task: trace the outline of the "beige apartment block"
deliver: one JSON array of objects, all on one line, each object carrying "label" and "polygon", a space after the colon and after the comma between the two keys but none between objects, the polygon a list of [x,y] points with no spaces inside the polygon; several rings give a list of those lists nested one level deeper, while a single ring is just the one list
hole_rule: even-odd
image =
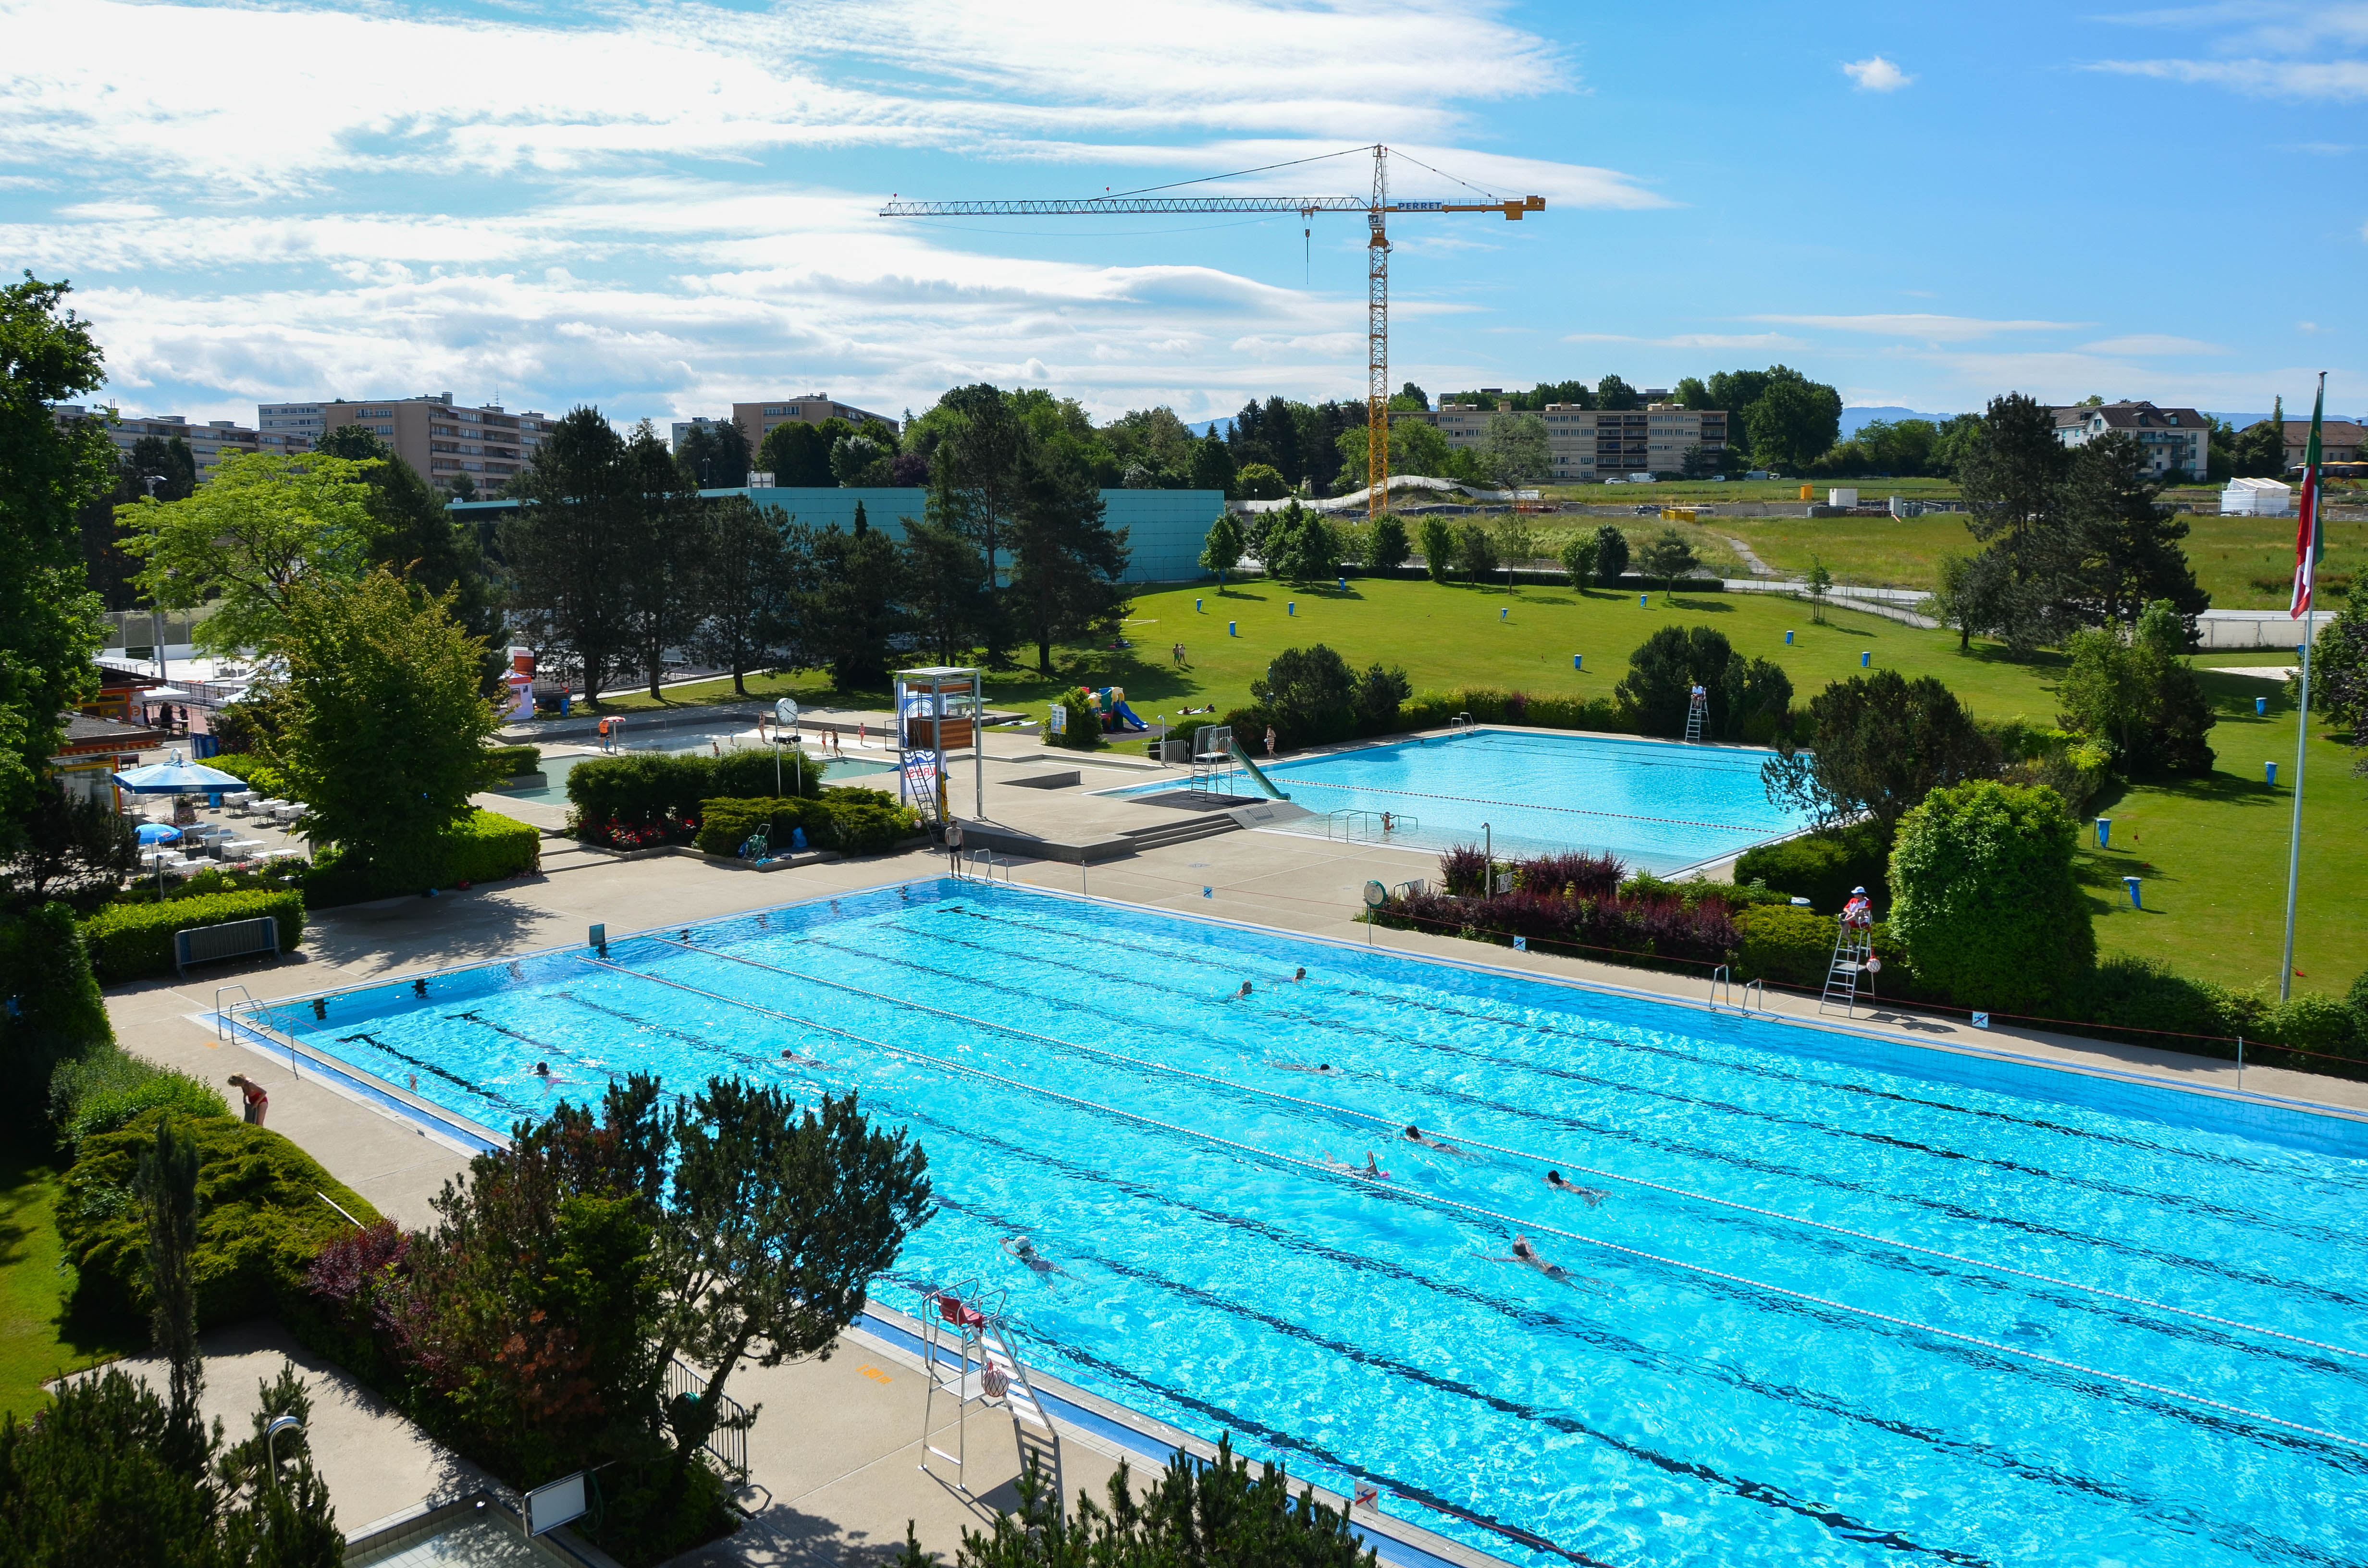
[{"label": "beige apartment block", "polygon": [[[1687,449],[1698,445],[1715,456],[1727,444],[1728,416],[1726,411],[1689,409],[1657,402],[1641,409],[1614,411],[1585,409],[1573,404],[1549,404],[1543,410],[1551,457],[1550,483],[1594,483],[1599,478],[1637,472],[1681,472]],[[1481,446],[1496,412],[1470,403],[1442,403],[1436,411],[1394,411],[1392,421],[1416,419],[1434,425],[1457,449]]]},{"label": "beige apartment block", "polygon": [[834,417],[858,426],[869,422],[882,423],[894,430],[899,429],[899,420],[835,401],[826,394],[818,392],[749,403],[734,403],[732,419],[740,426],[752,458],[757,454],[766,435],[778,426],[790,423],[822,424]]},{"label": "beige apartment block", "polygon": [[[221,420],[194,424],[179,415],[142,416],[117,415],[107,429],[120,454],[128,459],[140,437],[151,436],[165,439],[180,437],[191,450],[199,483],[211,478],[224,457],[260,451],[286,453],[308,450],[309,441],[277,431],[261,431],[237,426],[233,421]],[[104,417],[115,411],[64,404],[51,406],[52,419],[59,424],[91,416]]]},{"label": "beige apartment block", "polygon": [[514,415],[497,405],[459,406],[448,392],[400,400],[365,401],[325,400],[315,405],[274,405],[278,407],[317,407],[324,432],[352,425],[372,430],[432,484],[449,490],[464,472],[481,492],[497,489],[530,462],[536,449],[556,423],[536,410]]}]

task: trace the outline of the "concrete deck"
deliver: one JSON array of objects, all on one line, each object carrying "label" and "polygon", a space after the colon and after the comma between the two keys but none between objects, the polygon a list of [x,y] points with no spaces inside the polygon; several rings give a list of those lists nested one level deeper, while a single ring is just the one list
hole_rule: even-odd
[{"label": "concrete deck", "polygon": [[[694,856],[578,859],[567,869],[431,899],[400,898],[318,915],[295,958],[211,966],[183,982],[156,981],[119,988],[107,1000],[126,1048],[217,1082],[234,1070],[260,1079],[271,1094],[270,1121],[393,1219],[414,1227],[431,1220],[430,1199],[467,1162],[461,1146],[310,1077],[291,1079],[286,1061],[219,1041],[192,1017],[214,1006],[217,986],[243,985],[256,998],[284,997],[579,942],[592,921],[620,934],[943,873],[945,856],[916,850],[898,856],[814,865],[762,878]],[[963,1528],[982,1528],[987,1507],[1008,1501],[1018,1460],[1006,1416],[973,1416],[974,1498],[952,1492],[918,1471],[921,1379],[885,1343],[853,1334],[828,1363],[736,1373],[728,1392],[766,1410],[750,1437],[756,1517],[736,1538],[683,1560],[701,1564],[869,1562],[902,1545],[905,1519],[916,1519],[924,1547],[951,1557]],[[1364,883],[1432,874],[1433,855],[1263,831],[1237,831],[1099,864],[1013,861],[996,872],[1014,882],[1510,971],[1702,1007],[1702,983],[1622,967],[1498,949],[1429,934],[1377,930],[1352,919]],[[1821,1021],[1813,1001],[1771,995],[1774,1015],[1887,1041],[1986,1054],[2239,1098],[2233,1063],[2006,1028],[1986,1031],[1897,1012]],[[338,1374],[313,1369],[338,1460],[323,1460],[342,1519],[357,1525],[416,1501],[463,1469],[359,1391],[321,1392]],[[985,815],[1000,822],[1096,832],[1175,818],[1176,812],[1086,792],[1148,776],[1152,765],[1030,747],[1028,760],[992,745]],[[2255,1067],[2245,1073],[2242,1098],[2368,1117],[2368,1085]],[[266,1339],[225,1345],[210,1383],[239,1431],[253,1396],[248,1371],[276,1371],[279,1353]],[[1099,1489],[1117,1451],[1082,1433],[1071,1439],[1070,1485]],[[1048,763],[1083,772],[1078,786],[1034,790],[999,779]],[[1323,947],[1311,939],[1308,964],[1321,968]]]}]

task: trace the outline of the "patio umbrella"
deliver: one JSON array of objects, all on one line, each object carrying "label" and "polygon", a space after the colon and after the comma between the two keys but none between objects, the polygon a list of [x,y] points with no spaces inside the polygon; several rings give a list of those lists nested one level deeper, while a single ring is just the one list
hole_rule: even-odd
[{"label": "patio umbrella", "polygon": [[142,766],[111,775],[120,787],[137,794],[184,794],[246,789],[245,782],[233,775],[184,760],[180,753],[175,751],[166,761]]},{"label": "patio umbrella", "polygon": [[150,823],[141,824],[136,830],[136,836],[140,845],[146,846],[176,841],[180,835],[180,830],[168,824]]}]

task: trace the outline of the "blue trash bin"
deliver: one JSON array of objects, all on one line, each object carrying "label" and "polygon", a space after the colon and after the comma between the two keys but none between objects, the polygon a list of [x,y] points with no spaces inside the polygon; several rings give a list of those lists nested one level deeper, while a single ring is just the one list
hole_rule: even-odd
[{"label": "blue trash bin", "polygon": [[2267,761],[2265,765],[2265,778],[2268,785],[2273,788],[2276,782],[2277,766],[2276,761]]},{"label": "blue trash bin", "polygon": [[1639,600],[1640,608],[1648,608],[1649,598],[1649,594],[1640,594]]},{"label": "blue trash bin", "polygon": [[2100,815],[2096,820],[2096,837],[2097,846],[2101,849],[2109,847],[2111,818]]},{"label": "blue trash bin", "polygon": [[2264,697],[2256,697],[2256,716],[2266,716],[2268,699]]},{"label": "blue trash bin", "polygon": [[1287,615],[1295,617],[1295,601],[1289,601],[1287,604]]},{"label": "blue trash bin", "polygon": [[1871,651],[1862,651],[1861,657],[1861,668],[1869,667],[1871,664]]},{"label": "blue trash bin", "polygon": [[1583,654],[1574,654],[1573,666],[1575,671],[1583,670]]},{"label": "blue trash bin", "polygon": [[2134,908],[2142,908],[2141,887],[2141,881],[2138,876],[2125,876],[2123,880],[2127,890]]},{"label": "blue trash bin", "polygon": [[1787,630],[1784,634],[1784,641],[1786,645],[1793,645],[1794,641],[1794,631]]},{"label": "blue trash bin", "polygon": [[1229,619],[1228,624],[1228,637],[1237,636],[1237,622]]}]

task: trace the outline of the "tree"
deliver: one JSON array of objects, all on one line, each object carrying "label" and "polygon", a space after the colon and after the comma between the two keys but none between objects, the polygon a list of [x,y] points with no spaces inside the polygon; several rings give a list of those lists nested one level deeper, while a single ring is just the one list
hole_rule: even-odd
[{"label": "tree", "polygon": [[2368,601],[2355,595],[2319,630],[2314,648],[2312,700],[2315,710],[2334,722],[2352,728],[2357,744],[2368,740],[2361,732],[2368,731]]},{"label": "tree", "polygon": [[1264,675],[1252,680],[1250,691],[1254,705],[1269,718],[1285,744],[1298,747],[1346,739],[1355,729],[1358,714],[1358,681],[1343,657],[1322,642],[1304,649],[1286,649],[1274,659]]},{"label": "tree", "polygon": [[1833,446],[1839,433],[1841,406],[1839,393],[1831,386],[1813,382],[1784,366],[1770,368],[1766,384],[1759,396],[1741,412],[1753,450],[1763,463],[1797,468],[1814,460]]},{"label": "tree", "polygon": [[129,500],[149,495],[165,503],[188,498],[197,489],[197,468],[194,455],[183,437],[161,437],[150,435],[136,438],[130,457],[129,469],[136,488]]},{"label": "tree", "polygon": [[1724,472],[1724,449],[1714,451],[1697,442],[1687,445],[1681,456],[1679,473],[1686,479],[1698,479],[1709,477]]},{"label": "tree", "polygon": [[1230,511],[1221,512],[1210,528],[1198,561],[1201,568],[1217,574],[1221,595],[1224,591],[1224,574],[1237,567],[1244,551],[1243,530]]},{"label": "tree", "polygon": [[1535,413],[1499,413],[1489,420],[1483,441],[1483,462],[1498,487],[1511,489],[1539,481],[1550,472],[1552,460],[1545,421]]},{"label": "tree", "polygon": [[572,656],[587,701],[597,711],[601,693],[616,674],[631,640],[629,580],[636,565],[638,498],[630,488],[626,442],[596,407],[579,406],[561,418],[519,477],[523,505],[499,526],[500,549],[512,578],[511,604],[534,641]]},{"label": "tree", "polygon": [[984,382],[948,392],[932,413],[942,416],[944,431],[932,458],[928,517],[955,529],[975,545],[986,564],[990,583],[980,634],[987,665],[998,666],[1008,662],[999,553],[1003,551],[1030,479],[1025,465],[1034,442],[1000,390]]},{"label": "tree", "polygon": [[1116,630],[1129,598],[1121,582],[1128,557],[1126,529],[1110,529],[1104,520],[1105,502],[1080,463],[1057,453],[1030,453],[1024,498],[1012,531],[1014,565],[1010,595],[1018,620],[1038,647],[1040,674],[1052,675],[1053,643]]},{"label": "tree", "polygon": [[891,460],[895,454],[894,440],[884,440],[868,432],[843,436],[834,443],[828,459],[831,474],[840,486],[850,488],[886,488],[892,482]]},{"label": "tree", "polygon": [[161,608],[184,608],[220,599],[213,614],[198,625],[197,642],[216,653],[277,649],[285,632],[289,597],[301,581],[351,581],[366,567],[380,534],[363,463],[331,456],[255,453],[223,458],[211,481],[185,500],[168,503],[142,499],[120,512],[130,532],[124,549],[144,562],[137,584]]},{"label": "tree", "polygon": [[478,499],[477,486],[472,475],[465,472],[457,472],[450,476],[448,487],[451,500],[467,502]]},{"label": "tree", "polygon": [[452,595],[452,614],[466,631],[488,643],[488,665],[484,676],[489,691],[499,682],[505,650],[495,646],[504,628],[475,526],[457,519],[420,474],[366,426],[345,426],[325,434],[314,451],[362,463],[373,533],[366,559],[387,568],[433,596]]},{"label": "tree", "polygon": [[1338,575],[1341,551],[1338,533],[1322,515],[1304,507],[1294,499],[1278,513],[1268,514],[1263,560],[1269,573],[1297,585],[1335,579]]},{"label": "tree", "polygon": [[36,904],[54,896],[74,899],[117,888],[138,866],[134,822],[117,812],[106,798],[78,793],[70,794],[51,783],[35,789],[20,824],[22,834],[20,852],[7,869],[11,893],[20,903]]},{"label": "tree", "polygon": [[1811,567],[1804,579],[1812,608],[1812,620],[1818,624],[1824,624],[1827,598],[1833,587],[1833,575],[1818,557],[1813,555]]},{"label": "tree", "polygon": [[1476,524],[1467,523],[1457,531],[1455,554],[1469,580],[1476,584],[1482,582],[1497,569],[1499,563],[1496,542],[1487,529]]},{"label": "tree", "polygon": [[311,834],[386,881],[404,886],[430,886],[439,873],[443,835],[472,813],[469,797],[481,784],[484,745],[497,721],[478,683],[484,646],[451,619],[449,598],[423,598],[381,568],[357,582],[303,581],[290,595],[283,642],[288,728],[276,756],[295,796],[306,802]]},{"label": "tree", "polygon": [[1497,554],[1507,569],[1508,586],[1515,568],[1528,565],[1537,558],[1539,549],[1537,534],[1523,515],[1516,511],[1507,515],[1496,524],[1492,531],[1492,540]]},{"label": "tree", "polygon": [[935,647],[940,665],[953,665],[958,653],[966,653],[983,613],[986,587],[985,564],[975,549],[959,534],[940,524],[905,520],[900,572],[914,627],[928,646]]},{"label": "tree", "polygon": [[198,1150],[178,1133],[173,1115],[157,1117],[154,1148],[142,1155],[138,1185],[147,1211],[146,1272],[151,1295],[151,1338],[168,1367],[169,1405],[161,1449],[165,1461],[193,1482],[203,1479],[208,1450],[198,1404],[203,1383],[203,1362],[198,1341],[196,1305]]},{"label": "tree", "polygon": [[1630,549],[1625,534],[1615,526],[1607,524],[1599,528],[1594,537],[1597,549],[1596,567],[1600,580],[1608,585],[1616,587],[1627,571],[1630,560]]},{"label": "tree", "polygon": [[736,421],[723,420],[704,425],[694,425],[674,447],[673,460],[686,488],[704,489],[746,487],[752,462],[746,436]]},{"label": "tree", "polygon": [[627,586],[623,608],[630,646],[635,648],[653,700],[661,700],[665,653],[691,641],[703,616],[706,530],[701,514],[706,504],[693,490],[686,489],[650,420],[640,421],[622,455],[622,482],[620,486]]},{"label": "tree", "polygon": [[1385,666],[1377,661],[1358,676],[1352,698],[1358,733],[1367,734],[1387,733],[1397,729],[1401,707],[1412,695],[1412,686],[1402,666]]},{"label": "tree", "polygon": [[1382,574],[1395,573],[1406,560],[1410,552],[1410,545],[1404,525],[1395,514],[1383,512],[1372,524],[1367,543],[1365,565],[1370,569]]},{"label": "tree", "polygon": [[1736,656],[1726,637],[1711,628],[1663,626],[1631,653],[1630,669],[1614,691],[1622,708],[1635,716],[1642,733],[1672,736],[1684,734],[1693,687],[1702,687],[1706,699],[1706,730],[1712,739],[1727,739],[1751,733],[1755,739],[1771,739],[1785,722],[1793,693],[1790,678],[1772,662]]},{"label": "tree", "polygon": [[[837,484],[828,461],[835,437],[848,431],[844,421],[826,421],[820,425],[793,422],[781,424],[765,434],[754,467],[773,473],[775,485],[785,488],[828,488]],[[840,427],[835,432],[825,427],[835,422]]]},{"label": "tree", "polygon": [[1594,390],[1594,404],[1597,408],[1609,411],[1633,410],[1642,406],[1641,397],[1637,391],[1615,374],[1606,374],[1600,379]]},{"label": "tree", "polygon": [[1778,756],[1762,765],[1762,778],[1770,801],[1782,809],[1811,812],[1820,826],[1833,826],[1863,813],[1872,819],[1887,843],[1904,814],[1935,788],[1993,776],[2000,766],[1997,749],[1952,692],[1931,676],[1909,682],[1888,669],[1831,684],[1810,702],[1804,750],[1780,741]]},{"label": "tree", "polygon": [[2069,463],[2063,507],[2078,557],[2077,578],[2081,619],[2117,626],[2135,619],[2141,608],[2157,599],[2169,600],[2189,622],[2210,604],[2178,541],[2188,536],[2189,527],[2157,501],[2163,483],[2152,476],[2144,448],[2127,433],[2114,432],[2078,449]]},{"label": "tree", "polygon": [[704,536],[696,551],[705,564],[700,580],[700,618],[689,646],[702,662],[731,672],[735,695],[746,697],[745,675],[772,662],[791,634],[790,601],[791,577],[784,542],[788,520],[780,508],[760,508],[744,494],[707,499],[695,512]]},{"label": "tree", "polygon": [[1234,477],[1233,494],[1246,500],[1279,500],[1290,493],[1281,472],[1267,463],[1254,462],[1238,469]]},{"label": "tree", "polygon": [[1664,581],[1666,591],[1673,592],[1676,580],[1695,571],[1701,563],[1689,542],[1676,528],[1665,528],[1647,542],[1640,555],[1640,564],[1648,575],[1660,577]]},{"label": "tree", "polygon": [[1442,518],[1431,515],[1423,518],[1420,527],[1421,544],[1428,574],[1434,582],[1443,584],[1449,581],[1457,559],[1458,542],[1454,529]]},{"label": "tree", "polygon": [[49,405],[80,397],[103,384],[102,354],[81,318],[58,307],[69,286],[37,281],[28,271],[23,283],[0,288],[0,537],[7,542],[0,556],[0,852],[17,840],[23,814],[64,736],[60,713],[97,686],[92,656],[101,644],[98,598],[87,590],[77,514],[85,502],[104,493],[118,477],[114,448],[100,419],[56,422]]},{"label": "tree", "polygon": [[2073,562],[2064,512],[2064,481],[2070,456],[2055,436],[2053,410],[2025,394],[2012,393],[1991,400],[1977,437],[1964,449],[1956,467],[1974,536],[1998,556],[1998,576],[2018,602],[2006,605],[2001,630],[2020,647],[2044,634],[2044,621],[2052,619],[2064,580]]},{"label": "tree", "polygon": [[871,688],[884,681],[890,645],[903,627],[901,562],[894,543],[871,528],[860,503],[853,531],[842,531],[835,522],[818,533],[809,528],[794,529],[791,553],[797,582],[797,619],[803,633],[804,656],[830,670],[835,684],[841,691]]},{"label": "tree", "polygon": [[2082,629],[2066,639],[2069,665],[2059,690],[2066,710],[2058,721],[2066,727],[2109,742],[2123,774],[2133,778],[2162,773],[2209,776],[2214,756],[2203,733],[2217,721],[2191,668],[2178,656],[2187,643],[2183,620],[2170,600],[2158,600],[2148,606],[2134,628]]},{"label": "tree", "polygon": [[1233,456],[1223,438],[1212,429],[1204,436],[1193,450],[1190,473],[1191,488],[1215,491],[1229,497],[1234,497],[1236,472]]},{"label": "tree", "polygon": [[856,1095],[824,1098],[799,1117],[796,1103],[780,1088],[719,1077],[672,1117],[673,1143],[678,1153],[658,1242],[656,1273],[661,1295],[657,1365],[680,1353],[712,1370],[705,1397],[668,1415],[676,1432],[675,1485],[714,1428],[727,1381],[745,1357],[768,1369],[791,1358],[827,1358],[839,1335],[860,1313],[871,1281],[892,1267],[907,1235],[934,1213],[925,1153],[903,1131],[879,1131],[860,1111]]},{"label": "tree", "polygon": [[1600,548],[1599,541],[1595,536],[1581,533],[1572,535],[1565,541],[1560,553],[1560,562],[1575,589],[1585,590],[1596,569]]},{"label": "tree", "polygon": [[1894,901],[1888,930],[1904,948],[1920,981],[1941,987],[1963,1005],[1997,1011],[2025,1011],[2062,1002],[2095,959],[2095,943],[2089,910],[2073,865],[2077,826],[2054,790],[1975,779],[1936,789],[1900,821],[1889,865]]},{"label": "tree", "polygon": [[1984,424],[1983,415],[1960,413],[1937,426],[1929,463],[1930,472],[1945,475],[1956,475],[1964,454],[1981,438]]}]

